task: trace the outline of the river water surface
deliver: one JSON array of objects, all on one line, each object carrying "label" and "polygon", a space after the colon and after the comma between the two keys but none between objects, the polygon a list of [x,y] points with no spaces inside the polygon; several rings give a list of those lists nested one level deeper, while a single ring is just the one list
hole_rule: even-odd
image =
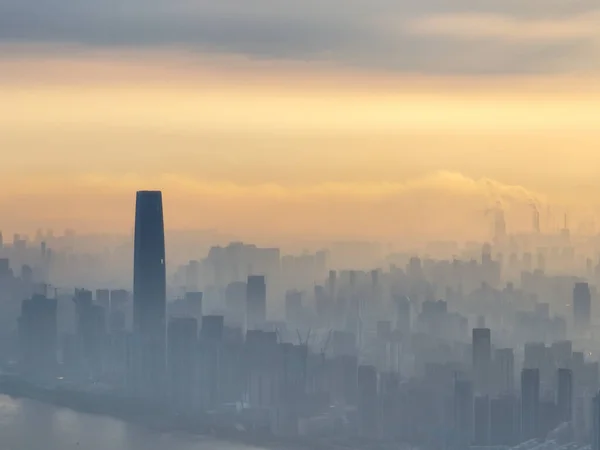
[{"label": "river water surface", "polygon": [[260,448],[245,445],[214,440],[210,438],[187,434],[182,432],[167,433],[153,430],[137,425],[130,424],[121,420],[103,416],[80,413],[69,409],[61,408],[27,399],[16,399],[0,394],[0,450],[265,450]]}]

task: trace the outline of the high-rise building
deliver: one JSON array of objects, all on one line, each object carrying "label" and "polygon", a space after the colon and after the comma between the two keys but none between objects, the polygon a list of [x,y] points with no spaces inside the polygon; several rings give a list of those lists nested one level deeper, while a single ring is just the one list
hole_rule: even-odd
[{"label": "high-rise building", "polygon": [[199,324],[202,319],[203,292],[193,291],[195,292],[185,292],[185,301],[187,312],[190,316],[196,318]]},{"label": "high-rise building", "polygon": [[585,329],[589,326],[591,314],[591,292],[588,283],[580,282],[574,284],[573,295],[573,321],[575,328],[580,330]]},{"label": "high-rise building", "polygon": [[557,399],[558,419],[562,422],[571,422],[573,415],[573,381],[572,370],[565,368],[559,368],[557,372]]},{"label": "high-rise building", "polygon": [[222,398],[222,380],[221,369],[224,332],[224,317],[217,315],[208,315],[202,317],[202,325],[200,333],[200,348],[199,355],[200,361],[198,375],[200,387],[199,393],[201,406],[205,409],[214,409],[218,407]]},{"label": "high-rise building", "polygon": [[18,329],[20,349],[20,363],[23,370],[31,374],[42,375],[50,373],[56,368],[57,356],[57,300],[48,298],[42,295],[35,295],[31,298],[23,301],[21,305],[21,314],[18,320]]},{"label": "high-rise building", "polygon": [[124,308],[127,303],[129,299],[129,292],[125,290],[122,289],[118,290],[110,290],[110,299],[111,309],[120,309]]},{"label": "high-rise building", "polygon": [[475,446],[487,447],[490,445],[491,433],[490,401],[489,396],[485,395],[475,397],[474,404],[474,437],[473,442]]},{"label": "high-rise building", "polygon": [[102,361],[104,345],[106,342],[106,317],[104,308],[101,306],[92,302],[92,292],[84,289],[77,289],[73,299],[76,308],[77,322],[77,334],[80,350],[81,348],[80,362],[84,363],[84,367],[91,373],[98,375],[102,369]]},{"label": "high-rise building", "polygon": [[303,292],[296,290],[291,290],[286,292],[285,301],[285,314],[286,322],[291,323],[300,323],[302,320],[303,305],[302,302]]},{"label": "high-rise building", "polygon": [[511,395],[502,395],[499,397],[491,399],[490,404],[490,444],[493,446],[515,446],[519,439],[518,406],[518,402],[516,397]]},{"label": "high-rise building", "polygon": [[377,392],[378,380],[376,368],[373,366],[359,366],[357,378],[358,392],[358,403],[359,427],[361,436],[373,438],[377,438],[379,422],[378,417],[378,401]]},{"label": "high-rise building", "polygon": [[521,437],[522,441],[533,439],[539,437],[540,419],[540,371],[537,369],[523,369],[521,375]]},{"label": "high-rise building", "polygon": [[110,310],[110,290],[106,289],[99,289],[97,290],[96,291],[96,303],[103,308],[106,314],[109,314]]},{"label": "high-rise building", "polygon": [[600,392],[593,398],[592,411],[592,437],[591,450],[600,450]]},{"label": "high-rise building", "polygon": [[334,299],[336,294],[336,290],[337,272],[334,270],[330,270],[328,275],[327,284],[327,292],[329,296],[332,300]]},{"label": "high-rise building", "polygon": [[515,377],[514,366],[514,353],[512,348],[506,348],[502,349],[496,349],[494,361],[496,380],[496,391],[504,395],[512,394],[514,390],[514,381]]},{"label": "high-rise building", "polygon": [[187,291],[197,291],[199,288],[200,267],[200,263],[195,260],[190,260],[186,267],[185,280],[185,287]]},{"label": "high-rise building", "polygon": [[469,448],[473,440],[474,418],[474,406],[473,387],[472,382],[465,380],[455,380],[454,387],[453,415],[455,442],[458,448]]},{"label": "high-rise building", "polygon": [[475,386],[475,391],[478,393],[487,393],[489,389],[489,384],[491,372],[491,333],[489,328],[474,328],[472,331],[472,363]]},{"label": "high-rise building", "polygon": [[552,343],[550,351],[555,367],[560,368],[566,368],[570,366],[572,357],[572,342],[567,340],[563,340]]},{"label": "high-rise building", "polygon": [[232,322],[238,326],[243,327],[245,323],[246,301],[246,293],[247,287],[246,282],[238,281],[227,284],[225,291],[225,302],[228,314],[228,322]]},{"label": "high-rise building", "polygon": [[143,397],[154,399],[160,397],[164,389],[166,362],[166,294],[165,249],[162,196],[161,191],[141,191],[137,193],[136,204],[134,262],[134,287],[133,326],[135,346],[133,385]]},{"label": "high-rise building", "polygon": [[266,320],[266,284],[264,276],[251,275],[247,277],[246,294],[246,298],[247,310],[246,308],[247,329],[256,329],[261,327]]},{"label": "high-rise building", "polygon": [[0,261],[0,277],[8,277],[10,274],[11,276],[10,262],[8,258],[1,258]]},{"label": "high-rise building", "polygon": [[174,318],[170,319],[168,327],[168,364],[169,394],[170,404],[173,409],[177,411],[191,411],[194,406],[195,390],[197,374],[196,370],[197,366],[198,340],[198,323],[196,318],[188,317],[190,318]]},{"label": "high-rise building", "polygon": [[403,295],[396,295],[392,298],[395,305],[396,319],[396,329],[403,334],[409,334],[411,329],[411,305],[410,300],[407,296]]}]

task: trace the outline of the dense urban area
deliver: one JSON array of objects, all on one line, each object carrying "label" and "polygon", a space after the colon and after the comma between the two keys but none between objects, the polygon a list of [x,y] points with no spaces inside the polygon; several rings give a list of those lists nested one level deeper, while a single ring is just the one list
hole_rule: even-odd
[{"label": "dense urban area", "polygon": [[[421,251],[390,253],[373,243],[347,242],[297,255],[237,242],[212,247],[189,262],[168,267],[169,239],[166,253],[162,195],[159,191],[137,192],[132,246],[118,245],[93,253],[80,251],[73,231],[59,237],[41,230],[33,240],[15,234],[11,242],[0,240],[0,356],[2,365],[0,391],[8,395],[28,397],[83,411],[111,415],[152,425],[251,441],[328,448],[385,448],[462,449],[484,447],[529,449],[582,448],[600,449],[600,412],[596,285],[600,278],[596,237],[570,236],[567,219],[557,232],[541,232],[539,212],[533,207],[531,233],[512,235],[500,207],[493,211],[493,232],[489,243],[436,242]],[[117,261],[125,260],[132,267],[124,270]]]}]

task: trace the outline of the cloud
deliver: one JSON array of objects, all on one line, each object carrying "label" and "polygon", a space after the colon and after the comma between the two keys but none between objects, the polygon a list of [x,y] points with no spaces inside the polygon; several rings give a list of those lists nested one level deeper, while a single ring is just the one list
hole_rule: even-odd
[{"label": "cloud", "polygon": [[[243,236],[276,233],[297,235],[309,233],[333,237],[338,234],[367,238],[400,240],[405,239],[450,239],[487,238],[488,219],[483,212],[498,201],[502,202],[514,227],[529,224],[530,201],[545,204],[544,197],[521,186],[505,184],[488,178],[474,179],[455,172],[434,172],[425,175],[393,183],[361,182],[350,183],[328,182],[300,185],[288,185],[279,183],[243,184],[220,180],[209,181],[173,173],[151,177],[134,174],[123,176],[88,174],[70,179],[46,178],[33,183],[22,181],[15,186],[21,193],[18,198],[0,196],[0,212],[12,211],[6,226],[15,230],[34,229],[39,226],[60,228],[75,227],[83,231],[106,231],[110,225],[113,231],[125,231],[131,226],[134,192],[139,189],[160,189],[164,191],[166,222],[169,228],[213,228]],[[25,209],[14,207],[24,202],[33,207]]]},{"label": "cloud", "polygon": [[[597,3],[593,0],[566,2],[560,0],[483,2],[472,0],[442,1],[340,0],[289,2],[274,0],[175,0],[167,2],[156,0],[83,0],[76,2],[68,0],[0,0],[0,43],[41,43],[76,44],[90,47],[154,49],[176,48],[195,53],[218,53],[270,60],[327,61],[341,66],[394,72],[455,73],[497,73],[552,72],[569,70],[574,65],[594,72],[598,68],[585,62],[598,57],[596,26],[598,20]],[[508,45],[515,42],[526,43],[526,49]]]},{"label": "cloud", "polygon": [[445,171],[437,171],[422,176],[408,179],[403,182],[326,182],[304,185],[288,185],[276,183],[242,184],[224,181],[207,181],[174,173],[165,173],[152,177],[145,177],[135,174],[130,174],[123,176],[113,176],[98,174],[88,174],[76,178],[75,183],[82,189],[102,189],[121,193],[134,191],[140,187],[149,184],[151,189],[165,189],[180,194],[187,194],[200,197],[207,196],[222,198],[249,198],[269,200],[311,201],[318,198],[362,200],[383,200],[398,197],[409,196],[418,192],[436,193],[464,197],[475,196],[489,202],[501,201],[508,203],[522,202],[527,204],[544,202],[543,196],[518,185],[509,185],[486,177],[475,179],[457,172]]},{"label": "cloud", "polygon": [[403,29],[410,34],[470,40],[481,39],[490,39],[513,43],[531,43],[542,42],[546,43],[585,39],[600,39],[600,11],[571,17],[556,19],[521,19],[505,15],[489,14],[476,14],[472,13],[437,15],[422,17],[407,21]]}]

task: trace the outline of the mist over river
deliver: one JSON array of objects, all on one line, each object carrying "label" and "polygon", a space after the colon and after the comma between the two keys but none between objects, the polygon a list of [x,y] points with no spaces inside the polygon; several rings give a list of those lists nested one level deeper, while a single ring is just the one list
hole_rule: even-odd
[{"label": "mist over river", "polygon": [[0,394],[0,450],[213,450],[262,450],[258,448],[241,444],[218,441],[208,437],[187,434],[182,432],[163,432],[132,424],[111,417],[82,413],[22,398],[13,398]]}]

